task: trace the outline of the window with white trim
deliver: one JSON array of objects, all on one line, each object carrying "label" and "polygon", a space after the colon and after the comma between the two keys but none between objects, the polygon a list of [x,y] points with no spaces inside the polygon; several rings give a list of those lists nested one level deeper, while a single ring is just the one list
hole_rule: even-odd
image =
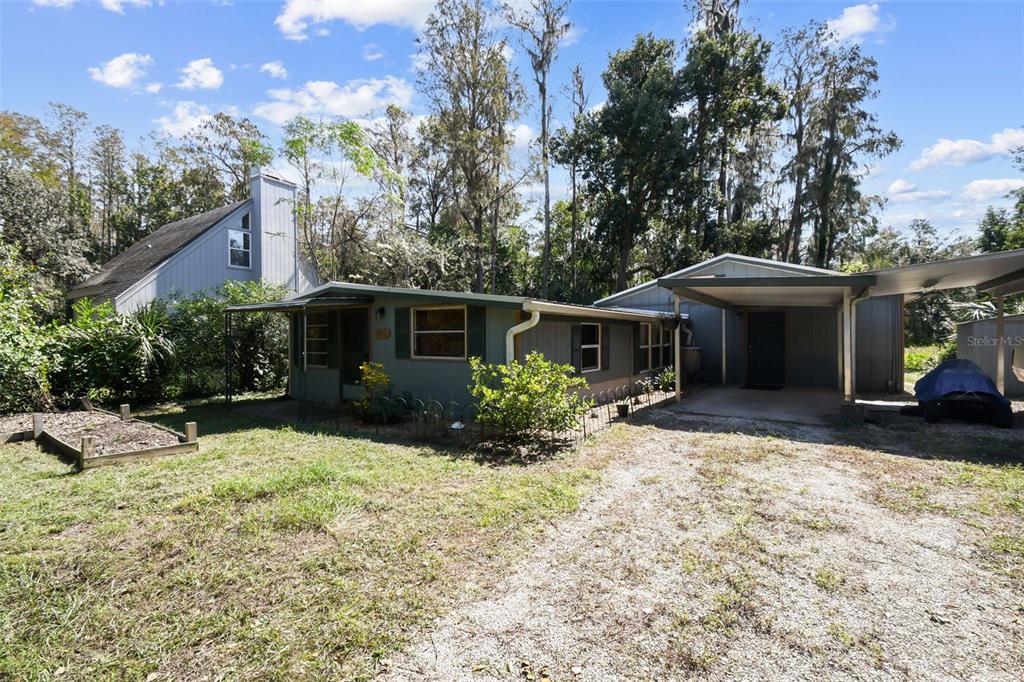
[{"label": "window with white trim", "polygon": [[465,359],[467,343],[466,306],[436,306],[434,307],[412,308],[412,358],[444,358]]},{"label": "window with white trim", "polygon": [[249,213],[242,216],[241,229],[228,229],[229,265],[234,267],[249,268],[251,264],[251,234],[250,230]]},{"label": "window with white trim", "polygon": [[637,371],[645,371],[652,368],[652,335],[651,337],[652,327],[650,323],[640,323],[640,354],[641,360]]},{"label": "window with white trim", "polygon": [[305,349],[307,367],[321,367],[326,368],[328,364],[328,313],[321,312],[319,313],[307,313],[306,318]]},{"label": "window with white trim", "polygon": [[601,368],[601,325],[592,323],[583,323],[581,326],[581,372],[599,371]]}]

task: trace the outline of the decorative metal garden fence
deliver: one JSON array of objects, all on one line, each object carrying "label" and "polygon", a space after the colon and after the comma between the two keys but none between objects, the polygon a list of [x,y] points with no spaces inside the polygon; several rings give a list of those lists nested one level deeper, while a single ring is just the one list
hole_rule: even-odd
[{"label": "decorative metal garden fence", "polygon": [[[367,424],[357,419],[344,407],[309,404],[299,407],[299,421],[325,424],[333,422],[336,429],[372,430],[378,435],[389,433],[431,440],[451,439],[465,444],[491,439],[498,435],[496,428],[479,420],[481,409],[476,401],[463,404],[456,401],[443,402],[436,400],[409,399],[401,397],[383,397],[380,423]],[[591,405],[582,415],[573,428],[562,432],[548,432],[549,439],[574,441],[594,434],[618,422],[631,421],[638,412],[670,403],[674,398],[674,392],[662,390],[648,382],[641,381],[592,392],[585,392],[580,396]]]}]

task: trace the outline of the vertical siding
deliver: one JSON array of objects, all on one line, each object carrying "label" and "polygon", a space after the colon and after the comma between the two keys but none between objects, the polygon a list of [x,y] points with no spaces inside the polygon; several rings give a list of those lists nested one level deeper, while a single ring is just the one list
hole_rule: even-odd
[{"label": "vertical siding", "polygon": [[868,299],[857,305],[856,312],[855,346],[856,354],[856,387],[859,392],[899,392],[903,391],[902,360],[902,335],[903,323],[902,296],[896,295]]},{"label": "vertical siding", "polygon": [[228,266],[228,230],[241,228],[242,215],[252,211],[250,203],[241,207],[162,264],[144,279],[117,298],[116,305],[119,312],[131,312],[158,298],[167,298],[174,292],[185,295],[219,286],[229,280],[245,281],[259,279],[259,254],[255,241],[251,241],[251,267],[247,269]]},{"label": "vertical siding", "polygon": [[542,315],[540,323],[535,327],[522,333],[520,345],[520,360],[531,350],[541,351],[547,359],[562,364],[571,364],[572,360],[571,354],[572,348],[571,328],[575,324],[592,322],[608,327],[610,350],[609,356],[610,366],[597,371],[581,374],[587,381],[591,390],[601,390],[629,383],[633,375],[633,327],[631,323],[610,320],[579,318],[568,319],[564,318],[547,319]]},{"label": "vertical siding", "polygon": [[[957,329],[957,356],[974,362],[991,378],[995,381],[998,350],[996,332],[996,323],[993,319],[960,324]],[[1019,398],[1024,397],[1024,383],[1017,379],[1012,370],[1013,352],[1016,348],[1019,358],[1024,352],[1024,316],[1006,316],[1004,320],[1004,335],[1007,339],[1005,363],[1006,371],[1004,377],[1005,393],[1008,397]]]},{"label": "vertical siding", "polygon": [[786,310],[786,372],[788,385],[821,388],[838,388],[838,328],[837,323],[838,309],[824,307],[792,308]]},{"label": "vertical siding", "polygon": [[311,281],[307,268],[299,257],[297,228],[294,214],[295,186],[263,175],[253,181],[252,195],[256,209],[253,224],[254,237],[259,245],[259,272],[264,281],[285,286],[291,291],[302,292],[319,283]]}]

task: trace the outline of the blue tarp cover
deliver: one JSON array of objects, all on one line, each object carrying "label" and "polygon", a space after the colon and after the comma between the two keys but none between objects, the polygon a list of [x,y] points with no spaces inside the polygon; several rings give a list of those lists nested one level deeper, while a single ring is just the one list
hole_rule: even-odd
[{"label": "blue tarp cover", "polygon": [[942,363],[918,380],[915,385],[915,398],[919,401],[939,400],[949,393],[961,392],[991,395],[1001,402],[1009,404],[1008,400],[999,393],[993,381],[972,361],[965,359],[952,359]]}]

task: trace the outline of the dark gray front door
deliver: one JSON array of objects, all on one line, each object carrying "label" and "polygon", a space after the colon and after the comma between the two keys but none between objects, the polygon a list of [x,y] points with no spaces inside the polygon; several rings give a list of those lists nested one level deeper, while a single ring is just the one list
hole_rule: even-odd
[{"label": "dark gray front door", "polygon": [[781,385],[785,383],[785,312],[750,312],[747,316],[748,368],[748,382],[752,384]]},{"label": "dark gray front door", "polygon": [[369,311],[365,309],[343,310],[341,314],[341,375],[342,383],[353,385],[359,383],[360,375],[359,365],[369,360]]}]

